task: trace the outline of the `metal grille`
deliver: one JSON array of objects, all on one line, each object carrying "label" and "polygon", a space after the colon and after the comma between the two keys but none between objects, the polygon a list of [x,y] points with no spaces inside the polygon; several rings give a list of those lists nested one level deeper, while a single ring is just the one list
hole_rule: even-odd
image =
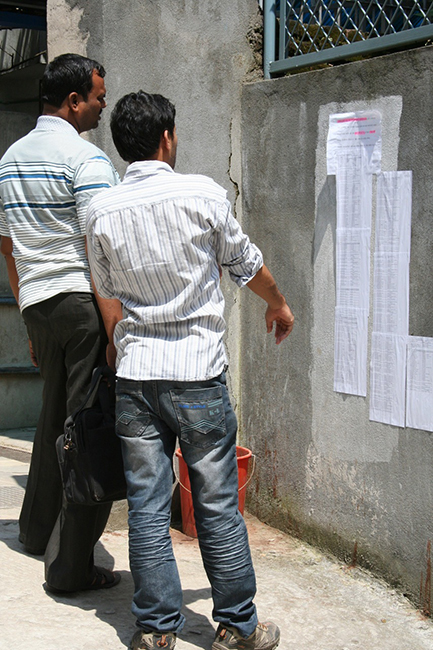
[{"label": "metal grille", "polygon": [[[265,74],[266,65],[270,66],[270,72],[280,72],[295,67],[303,67],[317,63],[336,60],[387,49],[395,49],[430,38],[433,34],[433,0],[282,0],[274,4],[270,0],[265,3]],[[274,23],[273,31],[270,25],[270,20]],[[266,48],[268,53],[268,60],[266,60]]]}]

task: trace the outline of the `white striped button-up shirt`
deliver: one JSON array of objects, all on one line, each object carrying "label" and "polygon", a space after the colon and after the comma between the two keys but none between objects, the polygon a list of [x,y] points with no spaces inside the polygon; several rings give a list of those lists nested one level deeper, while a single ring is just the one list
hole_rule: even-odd
[{"label": "white striped button-up shirt", "polygon": [[90,203],[87,222],[88,252],[94,281],[102,297],[119,299],[123,306],[123,318],[115,328],[118,377],[135,380],[202,381],[219,375],[227,363],[222,337],[225,329],[223,296],[221,291],[218,264],[228,269],[231,278],[241,287],[251,280],[264,263],[261,253],[242,231],[232,214],[225,190],[205,176],[177,174],[164,162],[144,161],[131,164],[121,184],[99,194]]},{"label": "white striped button-up shirt", "polygon": [[52,116],[40,116],[35,129],[11,146],[0,161],[0,235],[11,237],[13,244],[13,253],[19,278],[19,302],[20,310],[64,292],[92,292],[89,267],[85,250],[85,228],[87,208],[90,199],[100,190],[117,184],[120,180],[109,159],[99,148],[80,137],[75,128],[64,119]]}]

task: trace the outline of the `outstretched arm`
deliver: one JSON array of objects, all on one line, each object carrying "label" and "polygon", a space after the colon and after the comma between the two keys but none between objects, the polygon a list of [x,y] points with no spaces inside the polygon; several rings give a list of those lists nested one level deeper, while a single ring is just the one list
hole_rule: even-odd
[{"label": "outstretched arm", "polygon": [[294,322],[294,317],[284,297],[279,290],[272,275],[264,264],[254,277],[246,284],[250,289],[260,297],[267,302],[268,306],[265,315],[266,324],[268,333],[272,332],[275,321],[275,337],[276,345],[280,343],[289,335],[292,330]]}]

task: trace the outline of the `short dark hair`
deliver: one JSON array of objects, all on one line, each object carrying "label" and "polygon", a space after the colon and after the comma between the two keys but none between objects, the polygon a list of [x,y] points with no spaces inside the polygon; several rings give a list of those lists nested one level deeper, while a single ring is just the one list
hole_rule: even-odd
[{"label": "short dark hair", "polygon": [[83,96],[84,100],[87,100],[88,94],[92,89],[93,81],[92,77],[95,70],[100,77],[105,77],[105,70],[102,65],[96,61],[80,55],[68,53],[59,56],[52,60],[46,67],[42,80],[41,87],[41,96],[42,102],[59,108],[65,99],[70,93],[75,92]]},{"label": "short dark hair", "polygon": [[111,114],[110,126],[114,143],[118,152],[122,159],[130,163],[151,158],[157,151],[160,143],[161,137],[166,130],[173,136],[175,124],[175,107],[168,99],[158,94],[150,94],[141,90],[136,93],[127,94],[117,102]]}]

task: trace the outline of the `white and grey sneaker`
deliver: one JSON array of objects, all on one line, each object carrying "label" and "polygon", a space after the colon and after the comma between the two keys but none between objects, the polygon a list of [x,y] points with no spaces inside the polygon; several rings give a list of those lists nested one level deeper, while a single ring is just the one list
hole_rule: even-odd
[{"label": "white and grey sneaker", "polygon": [[280,630],[274,623],[270,622],[258,624],[255,631],[247,638],[241,637],[236,628],[227,626],[220,624],[217,630],[216,636],[212,646],[212,650],[272,650],[278,646],[280,639]]},{"label": "white and grey sneaker", "polygon": [[172,633],[161,634],[155,633],[147,633],[142,630],[138,630],[133,637],[130,644],[130,650],[160,650],[164,648],[167,650],[173,650],[176,643],[176,634]]}]

